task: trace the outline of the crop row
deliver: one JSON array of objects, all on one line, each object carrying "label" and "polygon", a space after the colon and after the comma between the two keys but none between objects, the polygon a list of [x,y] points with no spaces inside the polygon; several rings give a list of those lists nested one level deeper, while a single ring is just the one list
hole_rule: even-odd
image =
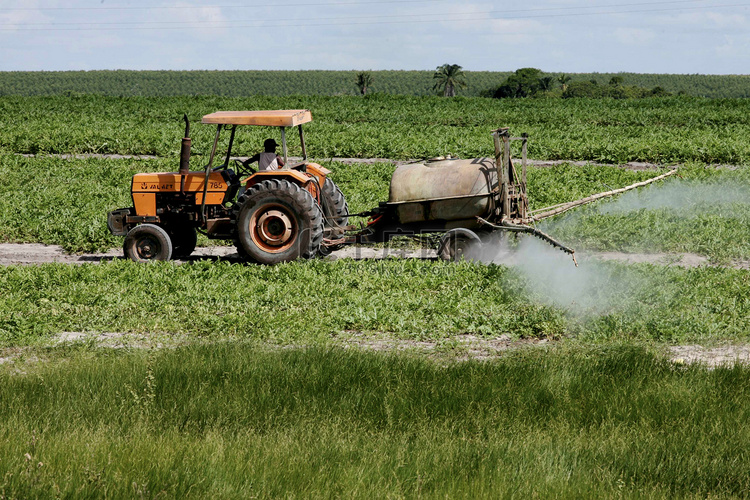
[{"label": "crop row", "polygon": [[[161,263],[146,266],[124,260],[77,266],[58,264],[8,267],[0,275],[0,345],[11,346],[49,342],[52,335],[64,332],[127,332],[143,334],[185,335],[190,341],[198,338],[263,340],[281,343],[323,343],[356,332],[396,338],[444,340],[462,334],[495,337],[506,334],[514,338],[576,338],[583,341],[620,340],[624,338],[674,343],[685,342],[747,341],[750,330],[750,278],[745,270],[712,268],[687,269],[661,266],[603,263],[591,268],[590,262],[579,270],[567,262],[555,261],[554,266],[570,265],[565,283],[553,285],[551,272],[545,282],[516,268],[494,265],[456,264],[424,259],[350,260],[300,261],[271,267],[200,260],[189,264]],[[557,286],[561,297],[553,302],[548,295],[552,286]],[[574,282],[589,279],[588,290]]]},{"label": "crop row", "polygon": [[[358,94],[359,90],[355,85],[356,71],[118,71],[11,72],[0,72],[0,95],[23,95],[94,94],[116,96],[147,96],[216,95],[230,97],[245,97],[259,95],[347,95]],[[748,75],[693,75],[580,73],[567,75],[575,82],[595,82],[606,85],[614,75],[627,85],[650,88],[658,86],[670,92],[709,97],[748,97]],[[370,92],[406,95],[435,95],[433,71],[369,71],[375,82],[368,88]],[[466,71],[465,76],[468,87],[459,91],[461,95],[476,96],[496,87],[507,78],[510,72],[484,72]],[[560,73],[545,73],[555,79]]]},{"label": "crop row", "polygon": [[[0,173],[4,180],[0,193],[0,240],[19,242],[36,242],[61,245],[67,250],[75,252],[103,250],[121,245],[121,239],[111,236],[106,227],[106,215],[108,211],[133,205],[130,195],[131,176],[138,172],[175,170],[176,162],[164,159],[131,160],[127,159],[66,159],[54,157],[41,157],[29,158],[16,155],[0,155]],[[653,172],[624,170],[614,167],[577,167],[564,165],[554,168],[529,168],[529,188],[532,209],[584,197],[612,186],[621,187],[653,176]],[[395,167],[392,163],[352,164],[325,162],[325,166],[332,170],[332,177],[345,193],[352,213],[368,210],[387,200],[390,178]]]},{"label": "crop row", "polygon": [[[750,184],[750,174],[747,169],[725,170],[694,166],[682,168],[681,179],[671,179],[632,196],[639,196],[628,210],[618,210],[620,197],[582,208],[545,222],[543,226],[547,231],[576,248],[594,250],[688,252],[704,255],[717,262],[750,258],[750,208],[746,202]],[[64,159],[53,157],[27,158],[15,155],[0,155],[0,172],[5,180],[0,190],[0,239],[6,241],[57,244],[72,252],[100,251],[121,245],[123,239],[110,235],[106,227],[106,212],[131,205],[130,178],[137,172],[175,170],[175,162],[163,159],[136,160],[120,159]],[[651,171],[636,171],[604,166],[581,167],[563,164],[556,167],[529,167],[529,192],[532,209],[578,199],[594,193],[628,185],[655,176]],[[352,213],[368,210],[387,200],[390,177],[395,167],[392,163],[354,164],[326,162],[334,180],[344,192]],[[670,199],[666,201],[661,185],[669,189]],[[654,197],[663,202],[655,206],[649,200]]]},{"label": "crop row", "polygon": [[[744,164],[750,161],[750,100],[715,100],[681,97],[663,99],[605,100],[557,100],[414,97],[377,95],[365,97],[271,97],[229,98],[211,97],[121,98],[94,96],[66,97],[0,97],[0,151],[16,153],[95,153],[176,156],[183,133],[182,115],[186,112],[195,125],[206,113],[224,109],[312,109],[314,121],[306,129],[309,154],[314,158],[349,157],[405,159],[451,154],[467,157],[492,155],[491,129],[507,125],[514,134],[529,133],[529,156],[538,159],[586,160],[607,163],[646,161],[661,163],[686,162]],[[265,137],[278,132],[258,127],[246,127],[238,132],[236,154],[251,155],[259,150]],[[193,154],[206,156],[212,141],[214,127],[193,125]],[[290,138],[290,154],[300,154],[299,144]]]}]

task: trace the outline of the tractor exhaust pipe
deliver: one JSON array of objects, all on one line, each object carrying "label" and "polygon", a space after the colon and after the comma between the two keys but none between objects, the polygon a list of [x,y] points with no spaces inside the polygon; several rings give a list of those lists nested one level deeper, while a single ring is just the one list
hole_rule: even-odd
[{"label": "tractor exhaust pipe", "polygon": [[185,124],[185,133],[181,144],[179,173],[181,174],[180,193],[184,195],[185,177],[189,172],[189,165],[191,149],[190,128],[190,123],[186,112],[183,117]]}]

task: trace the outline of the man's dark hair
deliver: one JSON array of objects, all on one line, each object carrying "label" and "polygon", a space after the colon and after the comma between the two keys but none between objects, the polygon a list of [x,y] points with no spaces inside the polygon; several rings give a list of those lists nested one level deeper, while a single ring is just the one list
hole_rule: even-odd
[{"label": "man's dark hair", "polygon": [[264,148],[265,152],[275,152],[276,149],[278,145],[274,139],[266,139],[264,142]]}]

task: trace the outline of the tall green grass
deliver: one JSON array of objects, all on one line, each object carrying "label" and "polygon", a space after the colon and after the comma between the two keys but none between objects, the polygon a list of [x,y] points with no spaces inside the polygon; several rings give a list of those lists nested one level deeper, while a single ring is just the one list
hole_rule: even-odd
[{"label": "tall green grass", "polygon": [[157,351],[112,352],[68,349],[37,352],[42,360],[0,368],[0,494],[8,498],[89,497],[237,498],[424,497],[430,498],[567,497],[630,497],[671,498],[742,497],[750,494],[748,434],[750,371],[742,367],[709,371],[694,367],[674,366],[639,348],[618,346],[594,349],[528,350],[511,353],[492,363],[469,362],[441,365],[412,357],[320,349],[266,350],[237,342]]}]

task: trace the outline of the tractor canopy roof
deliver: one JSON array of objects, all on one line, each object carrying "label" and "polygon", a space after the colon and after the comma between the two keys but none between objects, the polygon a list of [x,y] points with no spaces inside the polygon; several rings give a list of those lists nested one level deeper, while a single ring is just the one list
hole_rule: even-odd
[{"label": "tractor canopy roof", "polygon": [[219,111],[203,116],[202,123],[207,124],[252,125],[263,126],[291,127],[312,121],[311,110],[265,110],[263,111]]}]

